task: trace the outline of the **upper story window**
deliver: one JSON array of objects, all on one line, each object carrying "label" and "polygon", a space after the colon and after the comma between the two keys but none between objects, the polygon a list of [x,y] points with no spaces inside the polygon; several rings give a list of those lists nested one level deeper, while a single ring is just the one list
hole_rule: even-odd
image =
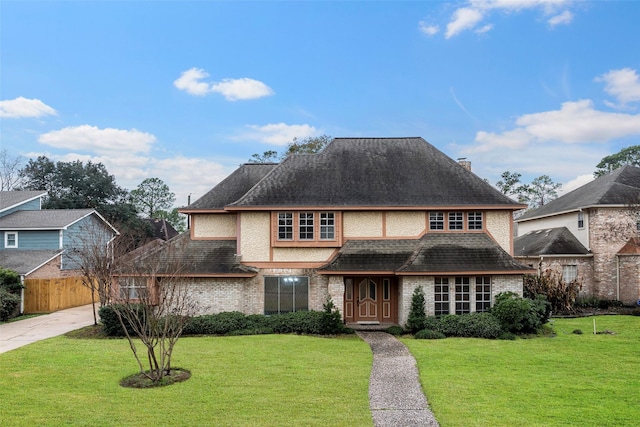
[{"label": "upper story window", "polygon": [[584,213],[580,211],[579,213],[578,211],[578,228],[580,229],[584,228]]},{"label": "upper story window", "polygon": [[5,232],[5,238],[4,247],[7,248],[18,248],[18,232]]},{"label": "upper story window", "polygon": [[335,246],[339,234],[337,229],[338,225],[338,217],[339,213],[331,212],[279,212],[272,215],[273,224],[274,224],[273,244],[277,246],[296,246],[300,245],[325,246]]},{"label": "upper story window", "polygon": [[442,212],[430,212],[429,215],[429,226],[430,230],[444,230],[444,213]]},{"label": "upper story window", "polygon": [[293,240],[293,213],[289,212],[278,213],[278,240]]},{"label": "upper story window", "polygon": [[466,215],[468,215],[468,229],[471,230],[482,230],[483,226],[483,216],[482,212],[470,212]]},{"label": "upper story window", "polygon": [[449,212],[448,215],[448,220],[449,218],[448,224],[449,230],[463,230],[464,228],[463,213],[461,212]]},{"label": "upper story window", "polygon": [[445,226],[445,212],[439,212],[429,212],[429,230],[435,231],[446,230],[454,231],[475,230],[483,231],[483,212],[477,211],[466,212],[460,211],[446,212],[446,229]]}]

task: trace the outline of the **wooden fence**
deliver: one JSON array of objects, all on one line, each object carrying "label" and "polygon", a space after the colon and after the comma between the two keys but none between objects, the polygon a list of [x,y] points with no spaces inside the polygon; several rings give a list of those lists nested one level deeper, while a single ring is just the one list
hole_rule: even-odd
[{"label": "wooden fence", "polygon": [[24,314],[52,312],[67,308],[79,306],[91,303],[91,293],[90,289],[82,285],[82,280],[78,277],[72,277],[68,278],[48,279],[26,279],[24,283],[25,287],[24,292]]}]

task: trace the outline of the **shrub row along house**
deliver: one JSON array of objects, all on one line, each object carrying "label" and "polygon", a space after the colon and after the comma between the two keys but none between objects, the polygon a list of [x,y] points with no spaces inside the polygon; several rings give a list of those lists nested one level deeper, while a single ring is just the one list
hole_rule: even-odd
[{"label": "shrub row along house", "polygon": [[47,191],[2,191],[0,195],[0,266],[17,272],[20,276],[24,286],[20,311],[26,313],[49,312],[80,305],[91,303],[91,293],[88,288],[83,287],[78,253],[84,250],[88,239],[98,237],[106,244],[114,239],[118,232],[95,209],[59,209],[41,210],[42,200],[47,195]]},{"label": "shrub row along house", "polygon": [[552,201],[537,209],[527,212],[517,219],[518,236],[515,241],[515,258],[542,271],[550,270],[567,282],[578,280],[582,285],[581,294],[607,300],[617,300],[627,305],[640,304],[640,167],[624,166]]},{"label": "shrub row along house", "polygon": [[[153,250],[167,253],[164,257],[182,261],[180,275],[188,278],[188,285],[199,302],[203,313],[238,311],[248,314],[268,314],[302,310],[321,310],[329,298],[340,310],[346,323],[395,324],[406,322],[414,289],[422,285],[426,296],[428,314],[464,313],[487,310],[498,293],[508,291],[522,294],[523,275],[535,271],[513,259],[513,212],[524,207],[505,196],[460,164],[448,157],[421,138],[335,138],[321,153],[292,155],[279,164],[244,164],[202,197],[180,211],[189,216],[190,230]],[[135,297],[140,282],[120,277],[121,292]],[[158,286],[150,278],[146,285]]]}]

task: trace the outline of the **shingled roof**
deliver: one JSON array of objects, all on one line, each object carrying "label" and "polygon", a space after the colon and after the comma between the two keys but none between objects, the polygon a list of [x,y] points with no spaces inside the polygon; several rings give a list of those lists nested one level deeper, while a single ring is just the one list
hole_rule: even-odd
[{"label": "shingled roof", "polygon": [[63,250],[30,250],[9,249],[0,251],[0,267],[12,270],[16,272],[20,275],[25,275],[29,274],[61,254]]},{"label": "shingled roof", "polygon": [[0,212],[10,209],[16,206],[21,204],[35,199],[44,196],[48,193],[45,191],[2,191],[0,194]]},{"label": "shingled roof", "polygon": [[270,163],[260,164],[248,163],[242,165],[231,174],[203,196],[185,208],[180,209],[180,211],[209,210],[223,210],[225,206],[237,200],[250,190],[253,186],[278,165],[277,163]]},{"label": "shingled roof", "polygon": [[117,274],[124,275],[135,273],[138,269],[136,265],[148,272],[147,264],[150,259],[157,260],[163,264],[158,269],[157,274],[174,274],[187,277],[213,277],[217,276],[226,277],[232,276],[241,277],[252,277],[256,275],[257,270],[251,267],[240,264],[236,252],[236,240],[191,240],[189,232],[185,232],[168,241],[152,245],[150,250],[139,255],[133,259],[133,267],[125,267]]},{"label": "shingled roof", "polygon": [[560,197],[537,209],[527,212],[515,221],[519,222],[586,208],[605,205],[610,206],[623,206],[640,201],[640,168],[626,165],[606,175],[600,177]]},{"label": "shingled roof", "polygon": [[574,235],[565,227],[547,229],[532,231],[522,236],[517,237],[514,241],[514,250],[515,256],[563,255],[584,255],[589,253],[588,249],[584,247]]},{"label": "shingled roof", "polygon": [[[391,206],[396,207],[457,206],[482,206],[486,208],[519,209],[524,207],[504,195],[421,138],[335,138],[321,153],[291,155],[258,182],[243,195],[227,205],[227,209],[250,209],[258,207],[300,206],[363,207]],[[233,198],[229,195],[216,203],[216,208]]]},{"label": "shingled roof", "polygon": [[489,273],[520,274],[530,272],[529,268],[518,263],[495,242],[484,233],[427,233],[420,239],[392,240],[355,240],[347,242],[332,261],[320,269],[319,273],[351,272],[355,273],[367,271],[382,272],[393,272],[398,275],[433,274],[446,274],[453,273],[468,274]]},{"label": "shingled roof", "polygon": [[54,209],[49,210],[17,211],[0,218],[0,229],[10,230],[31,229],[63,229],[83,218],[97,211],[91,209]]}]

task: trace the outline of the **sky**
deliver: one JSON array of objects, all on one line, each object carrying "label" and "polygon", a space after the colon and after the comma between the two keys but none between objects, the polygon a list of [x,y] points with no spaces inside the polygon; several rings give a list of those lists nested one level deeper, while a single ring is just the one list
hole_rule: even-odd
[{"label": "sky", "polygon": [[466,158],[477,175],[495,185],[504,171],[522,174],[523,183],[547,174],[567,191],[589,181],[601,158],[640,143],[640,1],[480,0],[451,2],[419,1],[4,1],[0,2],[0,145],[13,157],[33,158],[43,154],[55,161],[101,161],[120,186],[132,190],[146,178],[161,178],[176,195],[176,207],[197,199],[258,152],[282,151],[292,139],[324,135],[335,137],[422,137],[453,159]]}]

